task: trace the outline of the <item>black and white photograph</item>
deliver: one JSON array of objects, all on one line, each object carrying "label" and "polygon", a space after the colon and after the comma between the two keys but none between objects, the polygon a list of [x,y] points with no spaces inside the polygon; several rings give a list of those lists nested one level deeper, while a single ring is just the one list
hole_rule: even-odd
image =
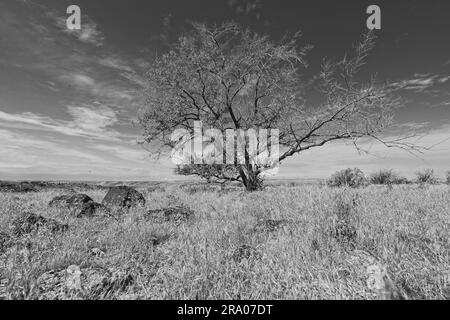
[{"label": "black and white photograph", "polygon": [[[145,300],[173,302],[164,312],[179,319],[247,316],[268,317],[281,310],[276,301],[383,300],[450,300],[450,1],[446,0],[147,0],[0,0],[0,300]],[[222,301],[216,308],[207,303]]]}]

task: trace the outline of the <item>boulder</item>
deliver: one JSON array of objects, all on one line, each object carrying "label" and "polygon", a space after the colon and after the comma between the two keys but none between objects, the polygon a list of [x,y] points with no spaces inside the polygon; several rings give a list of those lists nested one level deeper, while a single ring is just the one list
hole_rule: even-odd
[{"label": "boulder", "polygon": [[112,208],[121,209],[128,209],[132,207],[141,206],[145,206],[145,199],[143,195],[139,192],[132,188],[125,186],[114,187],[110,188],[108,192],[104,198],[102,204],[109,208],[114,209]]},{"label": "boulder", "polygon": [[21,214],[16,218],[12,222],[10,226],[11,231],[12,235],[16,236],[20,236],[31,233],[41,228],[45,228],[54,233],[66,231],[68,229],[68,225],[64,224],[52,219],[45,218],[39,215],[32,213],[26,212]]},{"label": "boulder", "polygon": [[91,201],[93,202],[88,202],[83,204],[78,207],[72,209],[71,212],[72,215],[79,218],[85,216],[89,217],[98,216],[103,216],[110,215],[110,210],[105,206],[99,203],[95,202]]},{"label": "boulder", "polygon": [[39,277],[36,282],[39,295],[42,299],[56,300],[61,299],[78,299],[106,298],[117,292],[123,292],[133,283],[134,279],[127,271],[116,269],[107,269],[99,267],[93,268],[81,268],[75,265],[71,265],[67,269],[50,271],[43,274]]},{"label": "boulder", "polygon": [[78,207],[79,207],[84,204],[89,202],[93,202],[93,199],[88,196],[84,194],[67,194],[69,195],[64,195],[56,197],[49,202],[49,206],[52,207],[62,207],[66,208],[71,209]]},{"label": "boulder", "polygon": [[109,215],[110,211],[107,207],[99,203],[93,201],[93,199],[88,196],[84,194],[70,194],[56,197],[50,201],[49,206],[54,207],[68,209],[71,215],[78,218],[81,217],[86,216],[90,217],[94,216]]}]

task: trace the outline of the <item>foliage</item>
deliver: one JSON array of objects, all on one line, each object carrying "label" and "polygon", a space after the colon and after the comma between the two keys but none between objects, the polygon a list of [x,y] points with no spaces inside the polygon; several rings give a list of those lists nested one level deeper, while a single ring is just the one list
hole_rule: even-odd
[{"label": "foliage", "polygon": [[397,174],[391,169],[382,169],[377,172],[373,173],[370,178],[370,183],[373,184],[384,185],[403,184],[407,184],[408,182],[407,178],[403,177],[402,177]]},{"label": "foliage", "polygon": [[420,184],[437,184],[439,181],[437,177],[436,177],[433,169],[427,169],[425,170],[416,172],[416,182]]},{"label": "foliage", "polygon": [[362,171],[358,168],[349,168],[337,172],[333,174],[327,182],[330,187],[348,187],[357,188],[362,187],[367,185],[367,179]]}]

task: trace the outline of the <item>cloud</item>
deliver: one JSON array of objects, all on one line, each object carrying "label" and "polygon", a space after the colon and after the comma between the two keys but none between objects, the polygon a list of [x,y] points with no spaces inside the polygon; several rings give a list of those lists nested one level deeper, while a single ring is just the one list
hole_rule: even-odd
[{"label": "cloud", "polygon": [[450,80],[450,76],[443,76],[435,74],[436,75],[426,74],[414,74],[412,78],[392,83],[391,87],[398,90],[408,90],[413,91],[418,93],[423,92],[439,84],[443,84]]},{"label": "cloud", "polygon": [[29,129],[33,129],[51,131],[70,136],[75,136],[103,140],[119,140],[120,135],[117,131],[109,128],[118,122],[116,111],[106,106],[97,103],[90,106],[68,106],[67,111],[72,116],[72,120],[68,121],[64,120],[57,120],[30,112],[26,112],[17,114],[13,114],[0,111],[0,125],[4,122],[8,127],[7,123],[19,123],[29,125]]},{"label": "cloud", "polygon": [[129,102],[134,99],[136,89],[135,89],[130,86],[129,87],[118,85],[112,84],[106,81],[97,81],[92,77],[85,74],[75,73],[64,73],[59,76],[60,80],[67,84],[75,87],[79,90],[88,92],[97,99],[108,99],[113,100],[114,103],[119,103],[124,100]]},{"label": "cloud", "polygon": [[69,83],[81,88],[86,87],[92,87],[96,85],[96,83],[93,78],[83,74],[67,74],[69,75],[65,75],[61,76],[61,79],[64,80]]},{"label": "cloud", "polygon": [[115,56],[105,56],[107,57],[102,57],[98,59],[98,63],[106,67],[120,71],[123,71],[132,73],[136,72],[134,70],[127,62],[120,58]]},{"label": "cloud", "polygon": [[10,130],[0,129],[0,147],[5,151],[1,153],[0,160],[5,168],[8,164],[17,167],[30,167],[38,165],[51,165],[58,162],[57,157],[70,158],[80,165],[79,161],[90,162],[94,162],[100,164],[105,164],[109,162],[101,157],[81,150],[71,145],[61,145],[57,143],[23,133],[17,133]]},{"label": "cloud", "polygon": [[107,127],[116,124],[118,121],[116,112],[110,108],[101,104],[97,104],[97,107],[94,109],[90,107],[70,106],[68,107],[68,111],[72,116],[74,120],[70,123],[76,128],[79,128],[88,132],[96,132],[103,133]]},{"label": "cloud", "polygon": [[73,179],[104,180],[125,179],[140,180],[159,179],[170,176],[172,171],[172,165],[169,160],[164,163],[152,163],[144,161],[145,155],[144,151],[120,145],[92,144],[82,144],[66,140],[59,140],[46,136],[26,133],[15,130],[0,129],[0,173],[4,178],[21,179]]},{"label": "cloud", "polygon": [[439,79],[438,78],[438,82],[442,84],[445,83],[450,80],[450,76],[446,76],[448,77],[443,77]]},{"label": "cloud", "polygon": [[89,16],[82,12],[82,21],[80,30],[71,30],[67,28],[67,17],[61,17],[57,16],[53,11],[48,15],[55,20],[57,26],[67,33],[77,38],[79,41],[99,47],[103,45],[105,39],[102,32],[99,30],[98,26]]},{"label": "cloud", "polygon": [[228,2],[228,6],[235,11],[236,14],[240,14],[249,15],[253,13],[255,13],[257,20],[259,20],[261,16],[260,12],[259,12],[262,7],[262,3],[261,0],[252,0],[248,1],[238,0],[229,0]]},{"label": "cloud", "polygon": [[117,145],[113,145],[97,144],[92,146],[92,148],[105,152],[111,153],[117,157],[124,160],[129,161],[144,161],[148,156],[148,152],[144,150],[128,147]]}]

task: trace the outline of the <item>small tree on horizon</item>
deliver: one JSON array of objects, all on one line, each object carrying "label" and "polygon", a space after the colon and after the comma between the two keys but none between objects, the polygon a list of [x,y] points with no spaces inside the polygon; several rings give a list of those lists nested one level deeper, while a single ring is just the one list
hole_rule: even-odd
[{"label": "small tree on horizon", "polygon": [[[310,86],[301,79],[300,73],[307,66],[305,58],[311,47],[299,45],[300,33],[285,38],[278,42],[273,41],[267,36],[260,35],[233,22],[211,27],[193,22],[191,31],[182,35],[169,51],[156,59],[147,74],[146,102],[139,114],[138,123],[142,129],[145,142],[155,144],[160,150],[174,148],[178,142],[170,140],[174,128],[182,128],[193,133],[194,121],[199,121],[222,132],[228,129],[240,130],[257,129],[279,129],[280,162],[296,154],[339,140],[351,141],[358,150],[362,150],[360,144],[362,139],[371,138],[389,147],[396,147],[412,152],[420,151],[418,147],[402,139],[386,139],[381,135],[393,122],[394,111],[399,105],[399,101],[386,86],[376,84],[373,77],[367,82],[359,83],[356,78],[374,44],[375,38],[372,32],[366,33],[354,48],[354,54],[337,61],[324,60],[319,74],[311,81],[322,95],[320,101],[309,102],[307,98]],[[245,145],[245,164],[232,164],[234,173],[229,180],[238,180],[249,190],[255,190],[261,187],[262,174],[268,167],[250,162],[250,153]],[[207,170],[188,164],[184,169],[181,165],[178,172],[185,174],[190,173],[205,177],[205,172],[220,173],[220,178],[226,180],[228,170],[219,169],[220,164]]]}]

